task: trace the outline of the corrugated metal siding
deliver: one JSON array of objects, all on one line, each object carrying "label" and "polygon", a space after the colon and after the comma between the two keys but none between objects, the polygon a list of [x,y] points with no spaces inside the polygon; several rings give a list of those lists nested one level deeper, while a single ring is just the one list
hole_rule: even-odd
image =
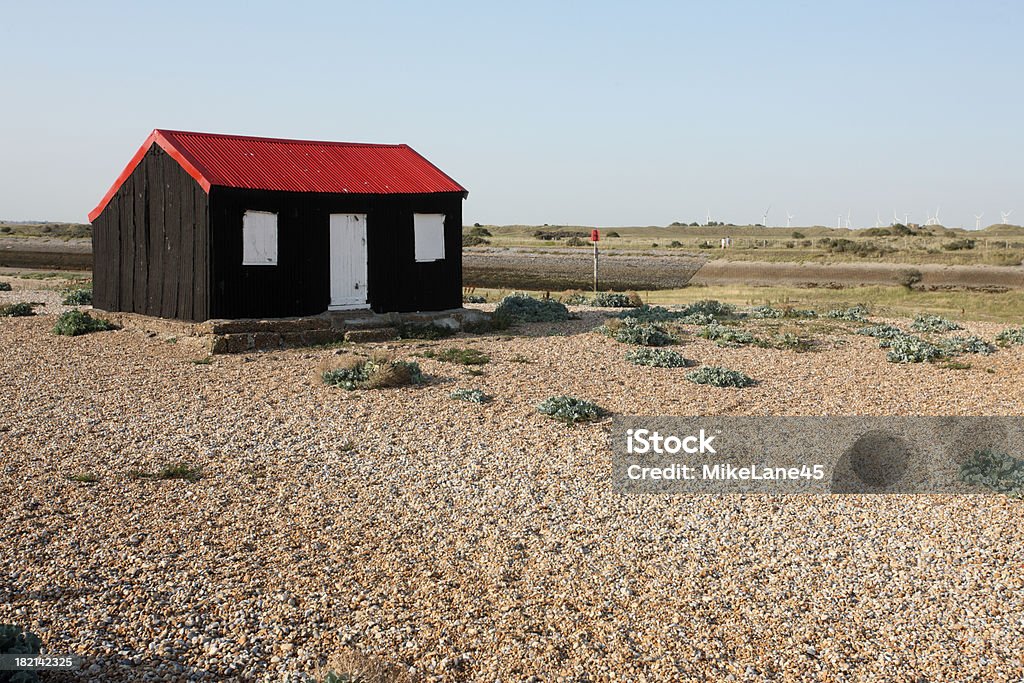
[{"label": "corrugated metal siding", "polygon": [[465,189],[408,146],[287,140],[163,130],[157,132],[197,168],[211,185],[234,188],[302,192],[368,194],[400,194],[465,193]]}]

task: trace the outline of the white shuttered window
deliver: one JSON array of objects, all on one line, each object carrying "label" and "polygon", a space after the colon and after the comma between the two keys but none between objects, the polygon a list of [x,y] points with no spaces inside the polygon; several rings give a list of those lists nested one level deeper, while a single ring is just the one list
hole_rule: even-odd
[{"label": "white shuttered window", "polygon": [[247,210],[243,216],[243,265],[276,265],[278,261],[278,230],[276,213]]},{"label": "white shuttered window", "polygon": [[445,256],[444,245],[444,214],[428,214],[414,213],[415,259],[418,262],[443,260]]}]

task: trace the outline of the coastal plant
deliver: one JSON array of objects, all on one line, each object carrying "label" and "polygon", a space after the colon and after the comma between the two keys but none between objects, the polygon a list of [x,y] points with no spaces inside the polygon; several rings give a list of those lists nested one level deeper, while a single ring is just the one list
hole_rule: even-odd
[{"label": "coastal plant", "polygon": [[424,377],[417,362],[399,361],[379,358],[352,359],[338,367],[326,370],[320,374],[324,383],[333,386],[338,386],[347,390],[384,388],[423,383]]},{"label": "coastal plant", "polygon": [[482,365],[487,363],[491,360],[490,356],[479,349],[454,347],[443,350],[439,353],[430,352],[424,353],[424,356],[445,362],[466,365]]},{"label": "coastal plant", "polygon": [[725,303],[715,300],[701,300],[685,306],[680,313],[681,316],[700,315],[718,318],[732,316],[735,312],[735,307],[730,304]]},{"label": "coastal plant", "polygon": [[10,283],[5,281],[0,281],[0,291],[12,291],[12,287]]},{"label": "coastal plant", "polygon": [[696,365],[695,361],[686,358],[676,351],[656,348],[640,348],[627,352],[625,357],[627,361],[635,365],[642,366],[666,368],[676,368],[691,367]]},{"label": "coastal plant", "polygon": [[946,356],[951,356],[969,354],[992,355],[996,350],[995,345],[977,336],[955,336],[940,340],[938,345]]},{"label": "coastal plant", "polygon": [[703,327],[698,334],[704,338],[715,341],[720,345],[741,345],[754,343],[755,339],[749,332],[720,324],[716,322]]},{"label": "coastal plant", "polygon": [[77,336],[94,332],[106,331],[116,329],[116,325],[102,318],[94,318],[88,313],[78,310],[72,310],[61,315],[52,331],[57,335],[68,336]]},{"label": "coastal plant", "polygon": [[643,346],[666,346],[676,343],[676,338],[662,325],[652,322],[643,322],[630,318],[609,320],[595,330],[614,339],[618,342]]},{"label": "coastal plant", "polygon": [[0,306],[0,317],[23,317],[35,315],[34,309],[35,305],[31,303],[23,302],[17,302]]},{"label": "coastal plant", "polygon": [[634,308],[640,305],[639,297],[635,295],[631,296],[623,293],[609,292],[604,292],[594,295],[591,301],[591,305],[598,307],[621,308]]},{"label": "coastal plant", "polygon": [[694,383],[724,388],[743,388],[755,384],[755,380],[742,372],[718,366],[709,366],[686,373],[686,379]]},{"label": "coastal plant", "polygon": [[1024,326],[1015,328],[1007,328],[998,333],[995,338],[996,343],[1001,346],[1020,345],[1024,345]]},{"label": "coastal plant", "polygon": [[868,308],[859,305],[843,309],[834,309],[827,311],[824,315],[825,318],[855,322],[868,322]]},{"label": "coastal plant", "polygon": [[1012,497],[1024,498],[1024,460],[1015,458],[1007,454],[988,450],[981,450],[976,452],[961,465],[959,474],[961,480],[969,484],[982,486],[996,492],[1005,494]]},{"label": "coastal plant", "polygon": [[86,288],[79,288],[66,291],[62,301],[63,305],[78,306],[92,305],[93,299],[93,294],[92,289]]},{"label": "coastal plant", "polygon": [[523,294],[513,294],[505,297],[499,302],[495,310],[496,315],[505,316],[513,321],[524,322],[556,322],[569,320],[569,312],[565,305],[552,299],[539,299]]},{"label": "coastal plant", "polygon": [[622,312],[618,314],[618,318],[629,318],[643,322],[662,322],[679,319],[680,315],[679,311],[672,311],[664,307],[648,305],[643,305],[634,309]]},{"label": "coastal plant", "polygon": [[888,348],[887,361],[894,363],[916,363],[933,361],[943,356],[943,350],[937,346],[916,336],[906,334],[884,340],[881,344],[882,348]]},{"label": "coastal plant", "polygon": [[458,330],[452,327],[444,325],[440,325],[428,322],[424,323],[407,321],[402,321],[397,325],[398,336],[402,339],[436,340],[446,338],[455,335]]},{"label": "coastal plant", "polygon": [[964,329],[959,324],[937,315],[929,314],[923,314],[916,316],[910,328],[916,332],[944,332]]},{"label": "coastal plant", "polygon": [[856,330],[856,334],[868,336],[881,339],[891,339],[898,336],[902,336],[906,334],[903,330],[895,326],[887,324],[881,324],[864,327]]},{"label": "coastal plant", "polygon": [[561,422],[571,425],[583,422],[593,422],[607,413],[602,408],[593,402],[566,395],[549,397],[536,406],[539,412]]},{"label": "coastal plant", "polygon": [[[0,656],[31,656],[40,654],[42,643],[40,638],[33,633],[16,625],[6,624],[0,624]],[[40,680],[36,671],[23,670],[14,672],[0,671],[0,681],[9,681],[13,683],[34,683]]]},{"label": "coastal plant", "polygon": [[450,398],[463,401],[480,404],[490,401],[492,397],[479,389],[457,389],[450,394]]},{"label": "coastal plant", "polygon": [[767,305],[753,307],[749,312],[750,318],[763,319],[773,319],[782,318],[784,315],[784,311]]}]

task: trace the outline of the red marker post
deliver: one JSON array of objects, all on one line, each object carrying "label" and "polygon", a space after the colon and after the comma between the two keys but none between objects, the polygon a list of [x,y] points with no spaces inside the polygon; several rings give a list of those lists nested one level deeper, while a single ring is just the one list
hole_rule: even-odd
[{"label": "red marker post", "polygon": [[598,292],[599,280],[598,274],[599,268],[598,246],[599,236],[599,232],[596,228],[591,231],[591,239],[594,249],[593,274],[593,287],[595,294]]}]

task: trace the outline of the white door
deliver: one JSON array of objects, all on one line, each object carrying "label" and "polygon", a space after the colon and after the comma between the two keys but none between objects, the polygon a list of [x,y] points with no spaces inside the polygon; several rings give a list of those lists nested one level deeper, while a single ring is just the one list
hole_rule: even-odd
[{"label": "white door", "polygon": [[367,281],[366,214],[330,214],[330,310],[364,308],[368,307]]}]

